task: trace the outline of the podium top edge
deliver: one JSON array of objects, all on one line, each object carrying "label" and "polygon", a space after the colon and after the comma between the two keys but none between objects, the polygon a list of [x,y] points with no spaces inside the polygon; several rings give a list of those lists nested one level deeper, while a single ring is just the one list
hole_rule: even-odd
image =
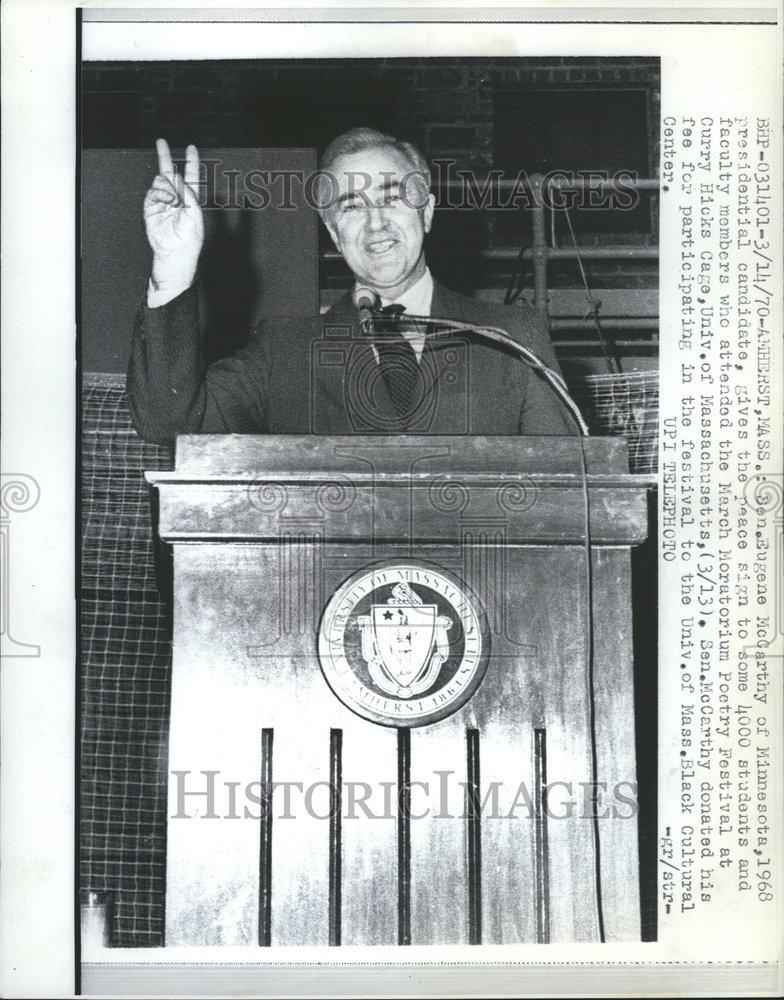
[{"label": "podium top edge", "polygon": [[[203,474],[191,472],[153,470],[144,473],[146,481],[152,486],[177,485],[261,485],[267,483],[304,486],[331,487],[342,485],[358,487],[430,487],[436,485],[443,488],[468,484],[478,487],[497,488],[502,485],[513,485],[527,482],[539,488],[572,489],[581,488],[582,476],[576,473],[533,473],[511,470],[507,473],[481,474],[466,472],[445,473],[429,472],[416,474],[400,473],[385,473],[375,476],[358,473],[314,473],[290,474],[247,472]],[[585,481],[591,489],[651,490],[658,486],[657,474],[622,473],[596,474],[589,473]]]},{"label": "podium top edge", "polygon": [[656,483],[656,476],[630,475],[627,440],[620,437],[567,437],[393,435],[183,435],[177,439],[175,472],[154,471],[145,474],[149,482],[180,481],[245,481],[249,478],[278,481],[328,481],[334,479],[405,481],[461,477],[488,481],[525,475],[560,481],[583,477],[583,451],[588,478],[603,477],[622,479],[625,485],[647,486]]}]

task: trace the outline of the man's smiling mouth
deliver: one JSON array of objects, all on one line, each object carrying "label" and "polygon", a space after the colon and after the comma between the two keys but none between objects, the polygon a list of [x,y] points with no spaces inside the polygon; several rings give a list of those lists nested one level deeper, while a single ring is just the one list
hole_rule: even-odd
[{"label": "man's smiling mouth", "polygon": [[367,251],[372,254],[377,255],[383,254],[389,251],[398,242],[394,239],[387,239],[384,240],[366,244]]}]

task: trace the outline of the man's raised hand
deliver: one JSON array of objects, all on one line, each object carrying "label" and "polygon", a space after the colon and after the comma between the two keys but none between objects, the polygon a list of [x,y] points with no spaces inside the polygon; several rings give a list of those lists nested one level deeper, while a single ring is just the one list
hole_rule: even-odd
[{"label": "man's raised hand", "polygon": [[147,237],[153,252],[152,283],[154,290],[164,292],[169,289],[178,294],[191,285],[194,279],[204,238],[204,226],[202,213],[197,196],[199,180],[199,155],[195,146],[189,145],[186,150],[184,177],[180,175],[173,163],[168,143],[163,139],[158,139],[156,143],[159,171],[146,195],[144,202],[144,215]]}]

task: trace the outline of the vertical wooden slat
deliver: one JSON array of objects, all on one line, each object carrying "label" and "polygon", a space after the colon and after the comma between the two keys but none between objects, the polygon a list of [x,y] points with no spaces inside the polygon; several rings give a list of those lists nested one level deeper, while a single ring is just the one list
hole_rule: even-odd
[{"label": "vertical wooden slat", "polygon": [[545,567],[539,550],[507,548],[504,532],[496,527],[480,539],[483,544],[464,551],[466,571],[473,591],[484,595],[490,630],[491,658],[485,679],[463,713],[467,724],[481,734],[482,862],[485,889],[482,901],[482,943],[487,944],[532,943],[535,939],[533,807],[530,800],[533,784],[531,733],[541,702],[541,668],[537,645],[543,632],[531,624],[532,608],[537,607],[538,577]]},{"label": "vertical wooden slat", "polygon": [[411,883],[411,818],[410,814],[411,802],[411,734],[409,729],[399,729],[397,734],[398,802],[397,833],[398,875],[398,945],[411,945],[411,916],[410,905]]},{"label": "vertical wooden slat", "polygon": [[261,787],[260,791],[261,805],[259,857],[259,892],[258,943],[260,947],[269,946],[271,942],[271,911],[272,865],[273,810],[272,793],[273,771],[273,728],[264,728],[261,732],[261,762],[260,773]]},{"label": "vertical wooden slat", "polygon": [[[547,819],[549,866],[549,922],[551,942],[597,941],[594,852],[591,821],[582,818],[582,783],[590,781],[589,721],[586,652],[585,554],[580,547],[564,546],[560,548],[515,548],[508,551],[507,575],[517,583],[507,591],[507,654],[520,653],[493,660],[475,700],[479,703],[475,710],[481,731],[485,780],[517,776],[529,792],[528,810],[515,810],[525,821],[486,823],[486,868],[493,849],[497,878],[506,888],[505,897],[520,899],[518,908],[485,908],[486,921],[494,920],[494,936],[486,925],[484,942],[509,943],[516,932],[518,939],[533,943],[538,939],[536,865],[536,773],[532,744],[534,729],[546,730],[547,780],[553,788],[548,798],[554,814]],[[546,602],[540,598],[543,579],[574,580],[574,586],[550,588]],[[492,847],[492,836],[499,838],[498,849]],[[494,640],[496,655],[502,644]],[[489,754],[494,753],[491,775]]]},{"label": "vertical wooden slat", "polygon": [[584,690],[567,707],[565,714],[547,719],[548,749],[548,847],[551,860],[550,873],[550,918],[551,940],[555,942],[582,941],[599,941],[594,828],[585,806],[585,791],[591,781],[586,700]]},{"label": "vertical wooden slat", "polygon": [[[534,863],[533,778],[531,751],[531,699],[522,678],[527,666],[525,662],[511,658],[490,664],[488,671],[493,671],[492,686],[481,687],[471,708],[471,722],[481,734],[482,860],[485,890],[482,900],[482,943],[487,944],[533,943],[535,939]],[[494,691],[507,707],[506,719],[485,698]]]},{"label": "vertical wooden slat", "polygon": [[[329,778],[328,739],[329,727],[318,714],[305,711],[294,695],[298,687],[292,682],[290,699],[279,694],[276,700],[276,716],[282,720],[275,728],[275,836],[272,843],[272,927],[271,944],[276,945],[327,945],[329,940]],[[286,811],[285,790],[282,783],[291,783],[290,808]],[[305,799],[308,788],[314,788],[309,809]]]},{"label": "vertical wooden slat", "polygon": [[[256,700],[247,698],[248,683],[243,658],[246,632],[230,611],[224,611],[219,631],[216,626],[222,599],[228,589],[227,605],[230,609],[241,605],[241,595],[254,587],[245,574],[243,554],[232,546],[175,546],[176,585],[174,612],[175,641],[172,674],[172,711],[169,745],[169,817],[178,815],[178,783],[174,772],[185,772],[186,818],[170,819],[167,826],[166,946],[258,946],[259,862],[260,839],[258,805],[249,802],[251,815],[244,814],[243,788],[259,781],[260,731],[271,722],[261,717]],[[271,568],[263,553],[253,554],[260,573]],[[214,812],[203,793],[209,784],[214,784]],[[223,581],[231,566],[230,580],[238,582],[236,595]],[[228,793],[229,782],[237,793],[233,809]]]},{"label": "vertical wooden slat", "polygon": [[547,730],[548,770],[548,844],[550,855],[550,927],[552,941],[600,941],[600,929],[596,869],[597,848],[594,825],[586,808],[586,789],[590,789],[592,779],[590,650],[589,645],[588,566],[584,547],[577,546],[556,555],[551,553],[549,561],[552,571],[574,580],[574,586],[555,592],[548,608],[552,646],[550,652],[555,668],[553,686],[547,691],[544,724]]},{"label": "vertical wooden slat", "polygon": [[342,855],[341,936],[343,945],[393,945],[397,943],[398,882],[397,844],[397,732],[359,718],[347,710],[341,720],[344,799],[342,827]]},{"label": "vertical wooden slat", "polygon": [[338,947],[341,943],[341,934],[342,906],[341,902],[342,884],[342,730],[332,728],[330,732],[330,775],[331,807],[329,824],[329,945]]},{"label": "vertical wooden slat", "polygon": [[462,818],[466,772],[465,725],[458,714],[431,726],[411,730],[411,944],[468,944],[467,852],[466,823]]},{"label": "vertical wooden slat", "polygon": [[545,728],[535,728],[533,735],[535,815],[535,882],[537,943],[550,943],[549,897],[549,868],[548,827],[546,806],[547,792],[547,755],[546,732]]},{"label": "vertical wooden slat", "polygon": [[519,719],[513,706],[514,723],[506,725],[492,719],[478,728],[481,735],[481,769],[480,778],[482,809],[482,866],[484,891],[482,895],[482,944],[532,943],[535,939],[534,870],[533,824],[530,798],[531,792],[530,725]]},{"label": "vertical wooden slat", "polygon": [[[637,879],[627,874],[639,872],[637,813],[617,799],[615,790],[619,783],[626,783],[622,794],[634,798],[634,792],[630,786],[636,784],[633,673],[628,667],[632,660],[631,636],[632,632],[631,609],[628,603],[617,609],[615,628],[595,628],[595,663],[594,680],[597,741],[596,746],[596,762],[598,778],[606,787],[601,794],[597,823],[600,844],[602,897],[605,941],[639,940],[641,929],[639,885]],[[597,594],[629,593],[631,586],[630,552],[621,550],[599,550],[594,557],[594,577]]]},{"label": "vertical wooden slat", "polygon": [[[330,937],[330,820],[331,813],[330,730],[335,727],[334,709],[340,706],[329,697],[320,671],[313,668],[312,658],[316,622],[308,616],[316,611],[308,596],[314,586],[314,567],[318,559],[318,544],[301,544],[293,538],[282,541],[277,550],[278,558],[286,557],[287,573],[281,584],[284,603],[299,617],[288,619],[280,608],[280,621],[308,622],[307,629],[282,635],[281,643],[293,650],[291,656],[273,659],[274,673],[269,676],[267,692],[259,691],[259,701],[267,694],[268,711],[275,713],[275,835],[272,848],[272,945],[328,945]],[[280,783],[292,783],[289,815],[285,814],[285,789]],[[304,640],[306,648],[300,653],[296,647]]]},{"label": "vertical wooden slat", "polygon": [[466,831],[468,850],[468,932],[469,944],[477,945],[482,943],[482,859],[480,777],[480,751],[479,732],[475,729],[467,729],[466,734],[466,777],[465,800]]}]

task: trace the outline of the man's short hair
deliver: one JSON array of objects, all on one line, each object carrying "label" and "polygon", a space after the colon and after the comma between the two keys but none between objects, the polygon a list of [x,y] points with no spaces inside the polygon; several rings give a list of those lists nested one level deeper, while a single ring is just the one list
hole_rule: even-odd
[{"label": "man's short hair", "polygon": [[[419,149],[410,142],[399,140],[395,137],[367,127],[356,127],[338,136],[327,147],[321,157],[319,164],[319,174],[329,174],[335,162],[342,156],[382,147],[390,147],[401,153],[409,163],[413,173],[421,175],[429,192],[431,184],[431,173],[426,159]],[[330,207],[319,202],[319,206],[322,210]]]}]

